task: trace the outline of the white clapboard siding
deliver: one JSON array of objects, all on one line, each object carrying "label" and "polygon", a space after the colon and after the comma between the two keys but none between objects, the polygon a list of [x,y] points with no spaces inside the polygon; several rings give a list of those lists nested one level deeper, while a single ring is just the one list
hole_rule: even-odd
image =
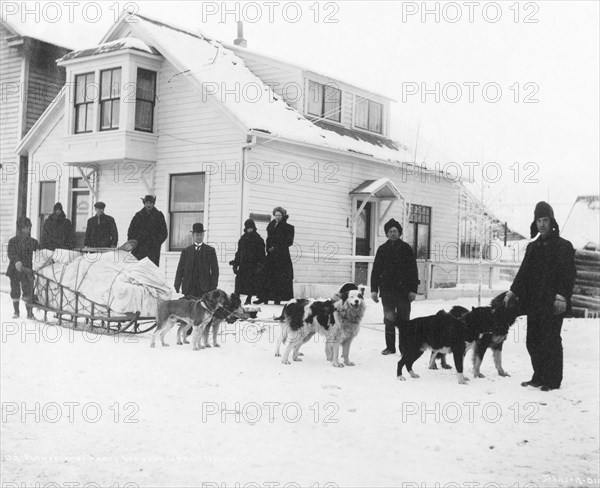
[{"label": "white clapboard siding", "polygon": [[4,167],[0,170],[0,178],[2,189],[0,193],[0,237],[2,244],[2,251],[4,260],[6,244],[15,232],[16,210],[16,192],[18,184],[18,176],[17,171],[19,159],[14,151],[19,139],[19,122],[21,115],[21,109],[22,85],[20,85],[21,69],[21,58],[18,54],[17,49],[10,49],[7,44],[6,39],[10,34],[4,25],[0,24],[0,95],[2,99],[0,103],[0,161]]},{"label": "white clapboard siding", "polygon": [[[402,171],[381,163],[370,162],[351,156],[331,162],[331,155],[318,150],[294,148],[279,142],[252,148],[251,162],[279,161],[280,165],[273,172],[273,182],[266,176],[250,184],[249,212],[270,214],[274,206],[280,205],[287,209],[290,215],[289,223],[295,226],[296,234],[293,256],[296,283],[323,283],[342,282],[351,277],[351,264],[335,262],[335,254],[347,255],[352,253],[351,191],[365,180],[374,180],[386,177],[392,180],[404,196],[411,196],[411,203],[432,206],[431,242],[456,243],[457,228],[456,209],[458,194],[454,186],[444,181],[421,181],[422,175],[403,175]],[[402,205],[397,201],[386,218],[402,219]],[[297,172],[285,172],[286,164],[302,170],[302,177],[296,178]],[[386,240],[381,225],[378,231],[380,244]],[[380,214],[387,208],[388,202],[381,204]],[[331,165],[335,165],[335,171],[331,171]],[[320,170],[317,176],[316,167]]]},{"label": "white clapboard siding", "polygon": [[[183,76],[175,76],[176,70],[166,61],[159,75],[157,126],[158,139],[157,148],[157,162],[154,177],[154,186],[157,197],[157,207],[162,209],[169,225],[168,206],[170,175],[197,172],[208,172],[207,181],[208,196],[204,224],[207,230],[205,237],[206,241],[217,248],[221,276],[218,286],[233,292],[233,273],[227,262],[233,258],[240,232],[240,174],[241,148],[246,142],[246,137],[223,113],[217,100],[204,100],[198,89]],[[169,243],[165,243],[162,263],[169,284],[173,282],[180,253],[167,251]]]}]

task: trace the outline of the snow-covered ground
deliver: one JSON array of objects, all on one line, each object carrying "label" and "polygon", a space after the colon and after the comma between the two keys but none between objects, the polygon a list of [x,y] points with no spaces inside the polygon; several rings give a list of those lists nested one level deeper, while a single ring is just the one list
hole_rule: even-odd
[{"label": "snow-covered ground", "polygon": [[[311,342],[304,347],[304,361],[285,366],[273,353],[279,326],[269,324],[261,334],[257,324],[228,325],[221,336],[222,348],[197,351],[175,344],[175,330],[168,335],[171,348],[149,348],[150,334],[137,337],[96,335],[21,319],[12,321],[9,295],[2,293],[1,393],[2,405],[2,487],[42,486],[241,487],[309,486],[314,487],[472,487],[599,486],[599,321],[594,319],[569,319],[564,322],[565,377],[562,389],[547,393],[519,385],[531,376],[523,318],[515,325],[504,347],[504,366],[512,377],[498,377],[490,354],[483,362],[484,379],[472,379],[467,386],[458,385],[454,370],[428,371],[426,355],[414,365],[421,378],[398,382],[395,372],[398,356],[381,356],[384,345],[381,306],[370,301],[360,334],[352,346],[351,356],[357,366],[336,369],[324,360],[324,344]],[[454,304],[473,306],[476,300],[467,298],[451,302],[427,301],[415,302],[412,317],[431,314]],[[281,307],[263,306],[259,318],[271,318]]]}]

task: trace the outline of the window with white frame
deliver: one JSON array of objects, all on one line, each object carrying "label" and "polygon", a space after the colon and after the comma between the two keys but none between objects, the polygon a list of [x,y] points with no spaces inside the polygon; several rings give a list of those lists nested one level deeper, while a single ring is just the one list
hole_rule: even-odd
[{"label": "window with white frame", "polygon": [[205,181],[205,173],[189,173],[185,174],[173,174],[170,178],[169,212],[170,216],[170,240],[169,247],[170,251],[179,251],[191,244],[190,232],[194,223],[203,223],[204,219]]},{"label": "window with white frame", "polygon": [[100,130],[110,130],[119,128],[120,107],[121,85],[121,68],[107,69],[100,72]]},{"label": "window with white frame", "polygon": [[307,113],[316,116],[339,122],[341,121],[341,90],[331,84],[323,84],[310,80],[308,86]]},{"label": "window with white frame", "polygon": [[431,212],[431,207],[419,205],[411,205],[411,209],[409,218],[409,222],[403,230],[403,240],[411,246],[417,258],[422,259],[429,259],[430,255]]},{"label": "window with white frame", "polygon": [[355,126],[362,129],[382,134],[383,128],[383,105],[363,97],[357,96],[355,106]]},{"label": "window with white frame", "polygon": [[97,95],[97,87],[94,82],[94,73],[86,73],[75,76],[75,94],[74,98],[75,122],[74,133],[82,133],[91,132],[93,129],[93,107],[94,101]]}]

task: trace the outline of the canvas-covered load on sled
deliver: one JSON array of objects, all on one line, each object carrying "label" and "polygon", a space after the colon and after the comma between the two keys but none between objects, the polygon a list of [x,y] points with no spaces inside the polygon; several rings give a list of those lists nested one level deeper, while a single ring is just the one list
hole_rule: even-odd
[{"label": "canvas-covered load on sled", "polygon": [[33,261],[34,284],[32,302],[34,307],[64,315],[69,315],[75,319],[82,318],[89,322],[95,320],[118,323],[117,330],[122,330],[123,323],[135,324],[134,331],[139,332],[137,321],[141,319],[154,320],[159,304],[171,298],[172,291],[158,267],[147,258],[138,261],[127,249],[95,249],[73,250],[57,249],[53,251],[45,249],[36,252]]}]

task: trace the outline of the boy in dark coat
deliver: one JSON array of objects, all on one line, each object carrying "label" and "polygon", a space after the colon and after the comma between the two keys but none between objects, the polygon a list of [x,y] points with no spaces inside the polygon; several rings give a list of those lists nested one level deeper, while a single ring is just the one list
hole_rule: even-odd
[{"label": "boy in dark coat", "polygon": [[175,291],[179,294],[180,287],[184,296],[199,298],[206,293],[214,290],[218,288],[219,270],[215,249],[203,242],[205,230],[202,223],[195,223],[192,228],[193,244],[182,250],[176,273],[174,285]]},{"label": "boy in dark coat", "polygon": [[89,247],[116,247],[118,240],[118,230],[114,218],[104,213],[105,207],[106,206],[104,202],[96,202],[94,206],[96,210],[96,216],[88,219],[87,223],[84,246]]},{"label": "boy in dark coat", "polygon": [[528,244],[523,261],[512,285],[505,299],[505,304],[510,307],[518,298],[520,309],[527,313],[527,328],[526,343],[533,369],[533,375],[531,380],[523,382],[522,386],[540,387],[544,392],[560,388],[563,374],[563,352],[561,334],[560,336],[564,315],[571,310],[571,297],[574,285],[576,270],[574,259],[574,250],[572,244],[559,236],[559,228],[552,208],[547,202],[539,202],[534,209],[534,220],[531,225],[531,238],[535,237],[539,232],[539,238]]},{"label": "boy in dark coat", "polygon": [[378,291],[381,298],[384,311],[384,317],[386,348],[382,351],[382,355],[395,354],[396,350],[395,343],[397,319],[404,321],[410,320],[411,302],[415,300],[419,282],[417,265],[415,256],[411,246],[400,239],[403,229],[399,222],[392,218],[383,226],[388,240],[378,248],[374,261],[371,277],[371,296],[374,302],[379,302]]},{"label": "boy in dark coat", "polygon": [[257,232],[255,222],[251,219],[247,219],[244,224],[244,233],[238,241],[238,248],[236,252],[234,260],[229,263],[233,266],[235,277],[235,294],[239,295],[243,294],[247,295],[245,303],[246,305],[250,304],[253,295],[262,296],[262,289],[264,278],[265,242]]},{"label": "boy in dark coat", "polygon": [[20,314],[19,302],[21,295],[26,303],[27,314],[27,318],[33,319],[32,307],[28,303],[32,290],[32,277],[25,269],[32,269],[33,252],[38,249],[38,241],[30,236],[32,223],[27,217],[18,218],[17,227],[17,235],[9,240],[8,245],[7,252],[9,263],[6,273],[10,280],[10,285],[11,289],[10,294],[13,303],[14,311],[13,318],[18,318]]},{"label": "boy in dark coat", "polygon": [[165,219],[163,213],[159,211],[155,208],[156,197],[147,194],[142,200],[144,204],[144,208],[135,214],[130,224],[128,231],[128,240],[137,240],[137,247],[131,252],[139,260],[147,257],[158,266],[160,261],[160,251],[162,243],[166,240],[168,233]]},{"label": "boy in dark coat", "polygon": [[75,236],[71,221],[67,219],[61,203],[57,202],[54,206],[54,210],[53,214],[49,216],[43,224],[42,233],[40,240],[40,248],[53,250],[58,249],[73,249],[75,246]]}]

